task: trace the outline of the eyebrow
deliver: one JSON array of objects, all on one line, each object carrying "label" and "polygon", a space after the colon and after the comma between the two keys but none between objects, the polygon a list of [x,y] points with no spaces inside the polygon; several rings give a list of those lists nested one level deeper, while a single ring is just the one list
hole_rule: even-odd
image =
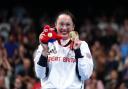
[{"label": "eyebrow", "polygon": [[72,24],[71,22],[65,22],[61,21],[58,23],[61,23]]}]

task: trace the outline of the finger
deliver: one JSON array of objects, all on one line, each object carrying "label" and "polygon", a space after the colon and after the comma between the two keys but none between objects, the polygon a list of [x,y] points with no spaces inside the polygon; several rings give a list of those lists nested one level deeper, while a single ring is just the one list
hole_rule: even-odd
[{"label": "finger", "polygon": [[43,32],[48,32],[48,29],[44,29]]},{"label": "finger", "polygon": [[74,49],[80,48],[81,43],[82,42],[78,40],[74,42]]},{"label": "finger", "polygon": [[39,37],[40,38],[41,38],[46,35],[42,32]]}]

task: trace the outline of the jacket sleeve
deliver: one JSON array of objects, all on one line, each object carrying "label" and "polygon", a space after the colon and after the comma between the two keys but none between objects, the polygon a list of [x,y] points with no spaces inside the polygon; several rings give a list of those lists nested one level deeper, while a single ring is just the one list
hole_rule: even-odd
[{"label": "jacket sleeve", "polygon": [[78,72],[80,76],[81,80],[85,80],[89,79],[93,71],[93,62],[89,47],[88,48],[88,44],[84,41],[82,41],[82,43],[79,49],[76,49],[75,52],[76,59],[78,60]]},{"label": "jacket sleeve", "polygon": [[46,77],[46,73],[45,75],[46,71],[46,61],[44,61],[48,59],[42,55],[43,47],[40,45],[39,45],[37,50],[36,51],[34,58],[34,65],[35,73],[38,78],[42,79]]}]

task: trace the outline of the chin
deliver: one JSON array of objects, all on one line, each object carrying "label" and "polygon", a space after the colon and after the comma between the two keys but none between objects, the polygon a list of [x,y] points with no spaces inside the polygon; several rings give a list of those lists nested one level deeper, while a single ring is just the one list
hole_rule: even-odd
[{"label": "chin", "polygon": [[65,40],[69,38],[69,35],[68,34],[64,35],[62,33],[62,38]]}]

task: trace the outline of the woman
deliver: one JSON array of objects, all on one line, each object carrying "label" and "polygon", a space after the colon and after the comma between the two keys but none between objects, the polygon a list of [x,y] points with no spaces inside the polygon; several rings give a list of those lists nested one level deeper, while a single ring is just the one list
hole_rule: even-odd
[{"label": "woman", "polygon": [[[78,39],[76,39],[73,41],[71,41],[70,36],[69,37],[70,32],[74,30],[75,26],[73,20],[73,15],[69,12],[61,12],[56,19],[55,25],[56,31],[57,29],[57,34],[62,36],[62,39],[58,40],[55,41],[51,43],[50,42],[46,43],[48,44],[48,56],[47,54],[46,47],[43,46],[45,45],[39,45],[38,50],[37,48],[36,54],[34,59],[35,67],[35,71],[38,78],[40,78],[41,84],[43,89],[49,88],[50,89],[83,89],[84,87],[84,80],[85,80],[89,79],[92,73],[93,69],[93,63],[90,51],[87,43]],[[42,32],[39,38],[44,38],[44,36]],[[71,46],[72,42],[73,44],[72,49]],[[40,44],[44,44],[43,42]]]}]

